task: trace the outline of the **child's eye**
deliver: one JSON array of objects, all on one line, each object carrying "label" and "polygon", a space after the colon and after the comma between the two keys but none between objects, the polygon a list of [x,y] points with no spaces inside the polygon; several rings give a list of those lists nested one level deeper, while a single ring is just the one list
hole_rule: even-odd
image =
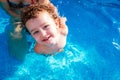
[{"label": "child's eye", "polygon": [[49,28],[49,25],[45,25],[43,28],[45,29]]},{"label": "child's eye", "polygon": [[32,34],[34,35],[40,32],[38,31],[34,31]]}]

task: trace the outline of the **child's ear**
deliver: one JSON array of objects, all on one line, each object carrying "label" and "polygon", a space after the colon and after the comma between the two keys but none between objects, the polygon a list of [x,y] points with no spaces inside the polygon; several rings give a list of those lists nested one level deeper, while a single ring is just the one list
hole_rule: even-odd
[{"label": "child's ear", "polygon": [[59,19],[56,19],[55,22],[55,23],[58,28],[60,24]]}]

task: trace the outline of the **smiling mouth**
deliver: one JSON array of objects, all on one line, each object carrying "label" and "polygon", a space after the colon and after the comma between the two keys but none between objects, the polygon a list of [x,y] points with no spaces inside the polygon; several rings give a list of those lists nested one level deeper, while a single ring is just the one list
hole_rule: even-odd
[{"label": "smiling mouth", "polygon": [[52,37],[51,36],[47,37],[47,38],[42,40],[42,41],[46,41],[50,39],[48,38]]}]

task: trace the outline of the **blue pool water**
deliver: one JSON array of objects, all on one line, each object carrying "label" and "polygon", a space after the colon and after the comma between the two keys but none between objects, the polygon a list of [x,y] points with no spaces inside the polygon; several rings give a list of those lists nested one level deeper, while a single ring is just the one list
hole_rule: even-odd
[{"label": "blue pool water", "polygon": [[52,0],[52,1],[58,8],[61,15],[62,16],[66,16],[67,18],[67,24],[69,29],[69,33],[68,37],[67,44],[64,51],[54,56],[48,56],[48,57],[41,55],[35,54],[34,52],[30,52],[26,54],[25,61],[21,62],[15,59],[11,56],[9,54],[7,46],[7,35],[5,31],[7,26],[9,25],[9,17],[1,8],[0,11],[0,63],[0,80],[120,80],[120,0],[68,0]]}]

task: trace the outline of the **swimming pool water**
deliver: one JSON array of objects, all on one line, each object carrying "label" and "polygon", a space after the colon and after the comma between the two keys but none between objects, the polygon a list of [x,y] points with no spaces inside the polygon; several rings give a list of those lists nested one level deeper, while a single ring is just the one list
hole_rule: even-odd
[{"label": "swimming pool water", "polygon": [[66,47],[65,47],[64,51],[53,56],[48,56],[48,57],[41,55],[39,55],[33,52],[29,52],[26,56],[25,60],[22,62],[17,60],[11,56],[9,54],[7,46],[7,38],[5,30],[9,23],[9,17],[1,8],[0,11],[0,25],[0,76],[0,80],[120,80],[120,14],[120,1],[118,0],[99,0],[101,1],[95,0],[72,0],[68,1],[66,0],[62,0],[56,1],[58,0],[52,0],[52,1],[58,8],[61,15],[62,16],[66,16],[67,18],[67,24],[69,29],[69,33]]}]

